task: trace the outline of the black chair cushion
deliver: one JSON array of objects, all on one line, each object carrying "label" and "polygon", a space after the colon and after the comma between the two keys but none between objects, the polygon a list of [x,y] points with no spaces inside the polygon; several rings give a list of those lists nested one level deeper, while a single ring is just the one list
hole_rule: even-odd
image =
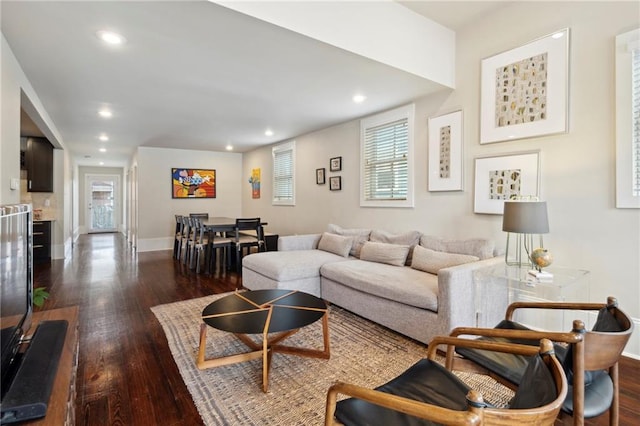
[{"label": "black chair cushion", "polygon": [[600,309],[596,322],[593,327],[593,331],[600,332],[620,332],[624,331],[624,328],[618,321],[611,311],[605,307],[605,308]]},{"label": "black chair cushion", "polygon": [[[465,348],[461,347],[456,349],[457,353],[496,374],[502,378],[514,384],[519,385],[521,381],[531,357],[529,356],[511,354],[471,348]],[[515,339],[491,337],[480,337],[479,340],[508,343],[515,343],[533,346],[539,346],[539,340],[533,339]],[[516,322],[503,320],[494,328],[498,329],[517,330],[531,330],[525,326]],[[567,353],[567,349],[564,345],[554,344],[554,349],[557,357],[562,363],[565,358]]]},{"label": "black chair cushion", "polygon": [[[422,359],[399,376],[376,389],[387,393],[402,396],[406,398],[460,411],[467,410],[466,395],[470,388],[434,360]],[[411,416],[354,398],[351,398],[337,402],[335,417],[345,425],[434,425],[435,423]]]},{"label": "black chair cushion", "polygon": [[535,355],[530,358],[525,371],[515,395],[509,405],[509,409],[527,409],[540,407],[549,403],[556,399],[558,394],[554,379],[548,367],[540,355]]},{"label": "black chair cushion", "polygon": [[[613,383],[610,376],[604,371],[595,371],[590,373],[590,382],[585,385],[585,393],[584,414],[585,418],[592,418],[600,415],[608,410],[613,400]],[[568,394],[563,405],[562,410],[573,415],[573,387],[570,383],[568,390]]]}]

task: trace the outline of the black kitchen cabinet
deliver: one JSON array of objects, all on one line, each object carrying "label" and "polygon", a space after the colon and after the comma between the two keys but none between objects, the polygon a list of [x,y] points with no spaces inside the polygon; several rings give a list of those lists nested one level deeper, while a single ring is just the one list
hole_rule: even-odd
[{"label": "black kitchen cabinet", "polygon": [[33,264],[35,265],[50,262],[51,260],[51,221],[37,221],[33,220]]},{"label": "black kitchen cabinet", "polygon": [[49,141],[45,138],[29,137],[27,143],[25,157],[25,164],[27,171],[27,190],[30,192],[53,192],[53,147]]}]

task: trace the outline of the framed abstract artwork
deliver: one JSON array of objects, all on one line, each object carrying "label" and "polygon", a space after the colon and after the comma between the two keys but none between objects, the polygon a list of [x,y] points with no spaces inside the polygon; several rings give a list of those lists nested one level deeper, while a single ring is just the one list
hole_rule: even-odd
[{"label": "framed abstract artwork", "polygon": [[330,190],[333,191],[338,191],[342,189],[341,186],[341,176],[334,176],[330,177]]},{"label": "framed abstract artwork", "polygon": [[324,168],[319,168],[317,169],[316,170],[316,184],[321,185],[326,183],[326,177],[325,179],[326,173],[325,174],[326,169]]},{"label": "framed abstract artwork", "polygon": [[457,111],[428,119],[428,191],[461,191],[463,187],[463,111]]},{"label": "framed abstract artwork", "polygon": [[330,171],[332,172],[337,171],[341,171],[342,169],[342,157],[335,157],[330,159]]},{"label": "framed abstract artwork", "polygon": [[182,199],[195,198],[216,198],[216,171],[208,169],[171,168],[172,182],[172,198]]},{"label": "framed abstract artwork", "polygon": [[482,60],[481,67],[481,126],[480,143],[484,144],[568,132],[568,122],[569,28],[566,28],[531,42],[525,45]]},{"label": "framed abstract artwork", "polygon": [[539,177],[540,159],[539,150],[526,152],[487,157],[480,157],[475,159],[474,213],[503,214],[504,201],[518,196],[539,196]]}]

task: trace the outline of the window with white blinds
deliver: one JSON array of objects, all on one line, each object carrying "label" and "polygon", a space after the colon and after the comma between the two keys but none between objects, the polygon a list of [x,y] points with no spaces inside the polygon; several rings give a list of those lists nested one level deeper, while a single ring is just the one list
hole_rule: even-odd
[{"label": "window with white blinds", "polygon": [[640,197],[640,47],[636,46],[631,52],[632,58],[632,159],[633,163],[632,168],[633,172],[632,181],[632,188],[633,196]]},{"label": "window with white blinds", "polygon": [[616,36],[615,64],[616,84],[616,208],[640,208],[640,28]]},{"label": "window with white blinds", "polygon": [[273,192],[272,203],[275,205],[295,205],[295,141],[276,146],[272,149],[273,171]]},{"label": "window with white blinds", "polygon": [[413,113],[414,107],[411,105],[361,120],[361,206],[412,207],[413,203],[412,191]]}]

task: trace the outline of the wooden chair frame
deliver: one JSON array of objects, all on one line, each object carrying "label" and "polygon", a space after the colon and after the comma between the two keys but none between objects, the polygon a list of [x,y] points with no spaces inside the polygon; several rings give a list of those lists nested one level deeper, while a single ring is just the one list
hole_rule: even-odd
[{"label": "wooden chair frame", "polygon": [[[567,394],[567,380],[561,365],[554,355],[552,343],[544,338],[539,347],[524,345],[481,341],[445,336],[437,336],[428,345],[427,357],[434,361],[438,346],[443,345],[463,346],[524,355],[542,354],[553,375],[558,393],[557,398],[547,405],[530,409],[519,409],[497,408],[484,406],[483,397],[472,389],[467,395],[468,411],[457,411],[363,387],[352,384],[337,382],[331,386],[327,394],[325,418],[325,426],[340,425],[334,417],[336,409],[338,393],[359,399],[413,416],[447,425],[511,425],[515,424],[526,425],[553,425]],[[448,371],[452,371],[451,367],[447,366]]]},{"label": "wooden chair frame", "polygon": [[[463,327],[455,328],[449,335],[454,337],[467,336],[500,337],[518,339],[541,339],[546,338],[556,342],[568,343],[573,346],[573,425],[584,425],[584,403],[585,371],[607,370],[613,382],[613,400],[609,409],[610,415],[610,425],[619,425],[619,390],[618,361],[633,331],[634,325],[628,316],[617,307],[617,299],[609,296],[606,303],[542,302],[516,302],[509,305],[505,315],[505,320],[512,321],[516,311],[522,309],[541,309],[564,310],[597,311],[607,306],[621,325],[625,330],[621,332],[606,332],[586,331],[584,323],[580,320],[574,320],[573,325],[573,330],[569,332],[556,332],[532,330],[491,329],[485,328]],[[453,363],[455,347],[448,346],[446,357],[446,364],[448,368]],[[515,386],[482,367],[475,370],[489,375],[509,386]]]}]

